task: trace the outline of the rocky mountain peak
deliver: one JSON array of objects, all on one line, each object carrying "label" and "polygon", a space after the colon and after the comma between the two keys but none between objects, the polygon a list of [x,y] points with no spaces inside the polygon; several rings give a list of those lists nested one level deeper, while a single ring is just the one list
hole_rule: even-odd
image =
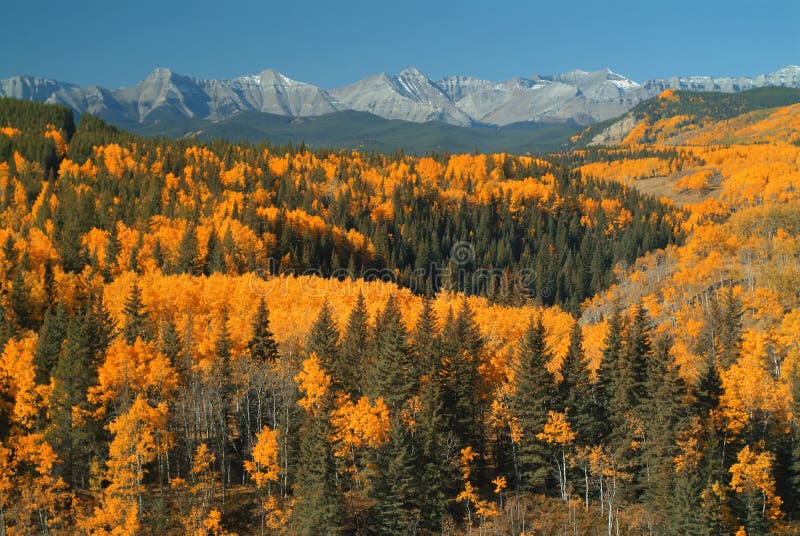
[{"label": "rocky mountain peak", "polygon": [[458,125],[486,124],[501,125],[524,121],[573,121],[586,124],[620,115],[638,103],[668,88],[692,90],[734,92],[756,87],[773,86],[800,87],[800,66],[789,65],[773,72],[753,77],[719,77],[697,76],[650,80],[641,84],[607,68],[596,70],[574,70],[554,75],[511,79],[498,82],[466,76],[450,76],[435,82],[412,65],[395,75],[383,73],[370,76],[344,87],[328,90],[292,79],[274,69],[266,69],[256,74],[221,80],[196,78],[180,75],[165,67],[156,68],[143,80],[131,87],[109,90],[97,87],[86,87],[30,76],[16,76],[0,81],[0,96],[63,103],[80,113],[92,112],[118,125],[182,118],[222,119],[241,111],[258,111],[295,117],[320,115],[342,110],[366,111],[385,118],[419,122],[440,121]]}]

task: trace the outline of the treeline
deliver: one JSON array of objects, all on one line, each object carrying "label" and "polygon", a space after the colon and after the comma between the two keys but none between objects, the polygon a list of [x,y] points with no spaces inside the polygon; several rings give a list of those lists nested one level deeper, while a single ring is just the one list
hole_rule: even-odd
[{"label": "treeline", "polygon": [[[61,155],[58,167],[47,158],[25,158],[18,163],[8,156],[9,172],[25,190],[27,204],[15,210],[35,209],[33,225],[50,233],[64,269],[78,274],[88,265],[103,271],[104,255],[86,243],[85,236],[94,228],[109,234],[108,255],[114,255],[119,223],[137,232],[144,246],[152,247],[157,266],[167,273],[229,271],[305,272],[312,269],[324,277],[345,273],[355,278],[379,274],[423,294],[446,288],[489,297],[501,303],[519,303],[530,297],[577,312],[582,301],[612,284],[614,265],[632,263],[640,254],[681,240],[677,214],[654,199],[604,181],[580,178],[556,159],[549,161],[503,155],[441,155],[419,159],[399,153],[391,157],[340,152],[311,152],[303,148],[233,145],[218,141],[198,149],[191,143],[133,137],[85,114],[74,137],[67,121],[61,123],[64,145],[59,154],[51,138],[42,138],[42,146]],[[158,243],[152,231],[155,217],[163,217],[183,234],[178,258],[169,258],[178,245]],[[35,125],[21,119],[19,129],[40,133],[52,110],[46,105],[20,104],[39,108],[44,117]],[[235,229],[244,226],[254,237],[245,248],[236,243]],[[20,202],[7,186],[0,210]],[[1,135],[16,152],[25,138]],[[340,235],[354,230],[364,240],[343,240]],[[141,271],[135,258],[126,258],[125,268]],[[454,258],[455,248],[467,246],[464,258]],[[42,199],[56,199],[58,203],[41,203]],[[18,105],[7,99],[6,108]]]},{"label": "treeline", "polygon": [[785,87],[764,87],[745,90],[734,93],[692,91],[682,90],[667,90],[659,96],[636,105],[630,112],[638,119],[646,119],[652,122],[679,115],[689,115],[698,120],[706,119],[725,120],[751,111],[786,106],[800,102],[800,89]]}]

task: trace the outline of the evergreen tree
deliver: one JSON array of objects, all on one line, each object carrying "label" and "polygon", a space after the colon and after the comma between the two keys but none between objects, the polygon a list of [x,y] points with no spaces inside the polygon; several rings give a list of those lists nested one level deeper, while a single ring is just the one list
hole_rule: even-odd
[{"label": "evergreen tree", "polygon": [[626,340],[618,361],[617,374],[614,384],[614,389],[611,400],[612,410],[621,423],[620,417],[631,411],[638,410],[647,396],[646,385],[648,363],[652,355],[652,347],[651,334],[652,326],[651,321],[644,307],[640,304],[636,309],[626,334]]},{"label": "evergreen tree", "polygon": [[225,255],[223,247],[215,228],[212,228],[207,241],[206,254],[203,264],[204,272],[207,275],[217,272],[225,272]]},{"label": "evergreen tree", "polygon": [[597,378],[594,388],[598,414],[597,424],[600,438],[608,438],[612,430],[612,419],[616,418],[612,401],[617,390],[616,384],[624,342],[623,335],[625,324],[620,308],[615,305],[608,323],[608,332],[605,338],[601,362],[597,372]]},{"label": "evergreen tree", "polygon": [[669,504],[668,517],[664,523],[664,530],[667,535],[674,536],[696,535],[701,536],[713,534],[707,524],[703,514],[701,496],[703,489],[701,475],[691,468],[687,470],[677,470],[675,475],[672,495],[668,503],[655,503],[654,506],[658,509],[663,508],[665,504]]},{"label": "evergreen tree", "polygon": [[117,259],[120,249],[120,243],[118,238],[116,222],[113,222],[110,227],[109,235],[104,254],[104,261],[103,276],[106,282],[110,281],[116,268]]},{"label": "evergreen tree", "polygon": [[791,425],[791,436],[789,450],[788,476],[787,476],[789,492],[785,498],[791,515],[800,516],[800,363],[792,375],[793,380],[790,385],[791,393],[791,403],[790,407],[793,417]]},{"label": "evergreen tree", "polygon": [[364,359],[369,343],[369,333],[368,314],[364,294],[359,294],[356,304],[350,314],[342,339],[341,348],[337,359],[333,362],[331,373],[335,384],[352,398],[356,398],[361,391],[361,371],[368,365]]},{"label": "evergreen tree", "polygon": [[445,390],[447,409],[450,414],[449,425],[461,446],[471,445],[476,446],[479,452],[483,452],[482,424],[479,420],[482,413],[477,397],[480,387],[480,377],[478,367],[483,346],[483,339],[472,312],[465,298],[455,318],[449,314],[442,339],[442,352],[445,360],[444,374],[447,379]]},{"label": "evergreen tree", "polygon": [[128,345],[133,345],[138,337],[146,341],[150,340],[149,331],[149,314],[146,310],[143,303],[141,290],[136,280],[131,287],[130,293],[124,304],[123,314],[125,318],[122,335]]},{"label": "evergreen tree", "polygon": [[406,429],[400,419],[394,419],[388,443],[381,449],[379,465],[385,468],[377,478],[373,486],[373,495],[376,502],[374,509],[375,513],[375,534],[390,535],[414,533],[419,523],[420,515],[419,499],[421,490],[417,477],[411,434]]},{"label": "evergreen tree", "polygon": [[155,243],[153,247],[152,257],[157,267],[162,270],[165,270],[165,260],[164,255],[163,248],[161,244],[160,238],[157,237]]},{"label": "evergreen tree", "polygon": [[9,273],[13,272],[16,268],[18,255],[15,246],[15,241],[12,233],[8,233],[2,247],[2,252],[8,266],[7,271]]},{"label": "evergreen tree", "polygon": [[214,345],[214,350],[216,357],[215,364],[215,381],[214,386],[218,400],[217,404],[218,436],[221,466],[221,474],[223,487],[227,484],[230,478],[230,454],[229,450],[230,444],[229,432],[233,427],[233,397],[235,387],[233,383],[231,361],[233,344],[228,329],[228,311],[224,308],[219,318],[219,325]]},{"label": "evergreen tree", "polygon": [[723,392],[722,381],[719,372],[717,359],[713,355],[705,356],[705,366],[700,375],[696,390],[697,411],[703,416],[707,416],[709,412],[718,409],[720,398]]},{"label": "evergreen tree", "polygon": [[[642,418],[647,439],[644,443],[644,459],[647,469],[645,499],[654,505],[668,504],[674,492],[675,465],[674,461],[679,452],[676,445],[679,434],[687,428],[689,423],[689,415],[687,401],[687,389],[679,373],[679,368],[671,355],[672,339],[669,335],[662,335],[656,339],[652,357],[648,362],[646,391],[648,395]],[[686,481],[684,485],[689,486],[692,482]]]},{"label": "evergreen tree", "polygon": [[53,261],[48,258],[45,262],[43,268],[43,284],[48,305],[56,302],[55,295],[55,275],[53,269]]},{"label": "evergreen tree", "polygon": [[23,329],[35,329],[36,327],[33,316],[33,305],[31,301],[31,293],[29,285],[25,279],[22,267],[18,267],[13,272],[11,287],[8,300],[10,310],[13,314],[16,327]]},{"label": "evergreen tree", "polygon": [[326,299],[323,303],[317,318],[312,324],[306,349],[309,354],[315,353],[319,359],[324,369],[331,375],[333,364],[337,359],[340,351],[339,344],[339,332],[333,317],[333,312],[330,304]]},{"label": "evergreen tree", "polygon": [[742,336],[742,317],[743,313],[741,300],[733,293],[733,289],[729,287],[723,298],[720,309],[721,316],[719,340],[720,351],[719,354],[719,360],[720,366],[724,369],[729,368],[738,358],[741,350]]},{"label": "evergreen tree", "polygon": [[326,411],[320,410],[319,415],[307,415],[305,422],[299,433],[299,449],[294,490],[297,500],[293,512],[293,533],[303,536],[333,536],[344,533],[342,529],[345,523],[344,501],[336,481],[336,468],[330,442],[331,427]]},{"label": "evergreen tree", "polygon": [[550,465],[547,444],[535,437],[543,431],[547,419],[548,411],[553,408],[553,393],[555,389],[554,377],[547,368],[551,355],[546,346],[544,325],[541,315],[531,321],[519,346],[519,368],[516,373],[516,390],[511,400],[514,413],[519,420],[523,435],[519,450],[519,468],[516,476],[518,488],[533,491],[541,491],[547,479]]},{"label": "evergreen tree", "polygon": [[52,372],[54,384],[50,414],[52,423],[48,433],[49,438],[63,465],[63,478],[74,487],[85,486],[88,482],[89,459],[99,450],[94,440],[96,431],[91,420],[79,426],[73,421],[76,414],[75,408],[90,411],[86,396],[89,387],[95,384],[97,361],[92,354],[90,334],[83,317],[69,319],[66,332],[66,337]]},{"label": "evergreen tree", "polygon": [[446,513],[450,496],[455,493],[455,480],[452,469],[453,465],[449,459],[448,444],[453,434],[448,430],[445,403],[444,388],[442,384],[443,373],[440,361],[432,367],[421,388],[420,397],[420,414],[418,420],[416,435],[420,451],[419,468],[422,498],[421,503],[421,525],[432,532],[441,528],[442,521]]},{"label": "evergreen tree", "polygon": [[558,386],[557,394],[560,410],[565,411],[580,444],[589,444],[596,436],[596,420],[593,400],[591,378],[588,363],[585,357],[582,345],[582,334],[580,325],[576,320],[570,334],[570,345],[561,366],[561,375],[562,379]]},{"label": "evergreen tree", "polygon": [[428,373],[436,367],[441,359],[440,350],[440,342],[437,329],[437,318],[430,298],[425,297],[423,300],[423,307],[416,324],[412,344],[412,350],[414,354],[416,375],[421,376]]},{"label": "evergreen tree", "polygon": [[390,295],[384,310],[376,322],[375,343],[375,358],[370,385],[370,393],[373,398],[383,397],[389,407],[395,410],[399,410],[403,403],[415,393],[417,386],[418,378],[413,375],[414,370],[407,332],[394,296]]},{"label": "evergreen tree", "polygon": [[177,264],[176,268],[178,274],[200,275],[201,270],[201,264],[199,259],[196,226],[192,223],[188,223],[185,228],[181,241],[178,248]]},{"label": "evergreen tree", "polygon": [[36,381],[40,384],[48,384],[52,369],[57,363],[62,343],[66,337],[68,317],[62,302],[58,302],[54,307],[50,307],[45,313],[44,320],[38,337],[35,357],[36,369]]},{"label": "evergreen tree", "polygon": [[183,346],[183,342],[173,318],[170,318],[163,321],[161,327],[161,335],[160,348],[164,355],[168,358],[175,369],[185,374],[186,373],[184,364],[180,358]]},{"label": "evergreen tree", "polygon": [[252,326],[252,336],[248,343],[247,347],[250,354],[255,360],[261,363],[273,363],[278,359],[279,355],[278,346],[270,327],[269,312],[263,296],[259,301],[259,305]]},{"label": "evergreen tree", "polygon": [[89,349],[93,359],[100,360],[114,337],[117,325],[115,320],[106,306],[104,301],[102,289],[98,291],[94,291],[89,294],[88,301],[85,308],[84,317],[86,328],[89,334]]}]

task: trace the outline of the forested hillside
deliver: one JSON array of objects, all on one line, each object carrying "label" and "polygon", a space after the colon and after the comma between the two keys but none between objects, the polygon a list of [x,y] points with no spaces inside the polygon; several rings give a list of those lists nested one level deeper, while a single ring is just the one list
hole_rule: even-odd
[{"label": "forested hillside", "polygon": [[[593,124],[571,139],[576,146],[619,143],[624,145],[642,143],[662,143],[678,145],[711,144],[713,138],[707,137],[691,141],[696,131],[716,129],[734,119],[740,124],[743,118],[753,119],[757,122],[777,109],[791,110],[790,105],[800,103],[800,89],[786,87],[763,87],[735,93],[718,93],[667,89],[658,96],[642,102],[634,107],[625,116]],[[730,138],[723,143],[752,143],[753,139]],[[782,136],[781,141],[795,141],[796,137],[792,140]],[[721,139],[713,142],[720,143]]]},{"label": "forested hillside", "polygon": [[[77,130],[66,108],[0,99],[0,534],[795,534],[800,532],[800,223],[800,146],[776,138],[769,144],[687,146],[640,143],[537,157],[473,154],[388,155],[279,146],[159,140],[132,136],[84,114]],[[659,175],[673,188],[714,193],[682,208],[636,191],[637,180]]]}]

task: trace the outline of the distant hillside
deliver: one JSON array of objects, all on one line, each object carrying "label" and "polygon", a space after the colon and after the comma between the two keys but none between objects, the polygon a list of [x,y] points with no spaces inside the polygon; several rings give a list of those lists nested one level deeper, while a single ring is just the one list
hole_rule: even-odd
[{"label": "distant hillside", "polygon": [[567,147],[570,138],[581,128],[571,123],[544,124],[540,123],[519,123],[502,127],[462,127],[440,122],[417,123],[399,120],[388,120],[366,112],[342,111],[314,117],[297,118],[258,112],[243,112],[219,121],[181,119],[127,127],[131,132],[142,135],[159,135],[173,138],[196,137],[201,140],[226,139],[233,142],[249,141],[253,143],[267,141],[274,144],[301,143],[317,148],[352,148],[390,153],[401,149],[409,153],[448,152],[506,152],[518,154],[550,152]]},{"label": "distant hillside", "polygon": [[577,137],[572,140],[578,147],[595,144],[642,143],[662,141],[685,132],[707,127],[717,121],[727,120],[753,111],[770,109],[790,105],[800,102],[800,89],[781,87],[764,87],[733,93],[702,92],[666,90],[658,96],[638,104],[623,116],[595,124],[587,128]]}]

